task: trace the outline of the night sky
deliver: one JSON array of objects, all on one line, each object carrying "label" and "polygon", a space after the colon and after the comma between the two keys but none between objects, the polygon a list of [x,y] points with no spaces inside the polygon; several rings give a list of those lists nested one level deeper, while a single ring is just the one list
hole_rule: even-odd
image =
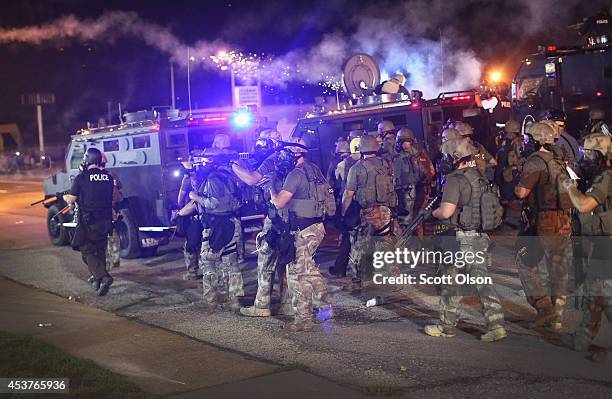
[{"label": "night sky", "polygon": [[[135,38],[120,36],[88,42],[73,40],[52,41],[40,44],[0,43],[0,85],[2,89],[0,123],[18,122],[26,144],[36,144],[34,108],[20,105],[21,94],[40,92],[56,94],[56,104],[45,109],[46,138],[49,143],[63,144],[69,135],[88,121],[94,122],[107,115],[107,102],[111,102],[114,114],[120,101],[128,111],[170,104],[169,56]],[[27,0],[7,2],[0,13],[0,28],[16,28],[44,24],[70,14],[80,19],[95,19],[106,12],[115,10],[132,11],[145,21],[165,27],[184,43],[191,46],[199,40],[212,41],[219,39],[250,52],[264,52],[277,55],[314,46],[329,32],[351,35],[359,23],[367,23],[369,17],[379,26],[383,36],[386,28],[380,21],[386,17],[401,22],[401,13],[410,13],[411,4],[423,1],[405,2],[378,1],[363,2],[343,0],[311,1],[141,1]],[[528,1],[458,1],[444,13],[438,13],[425,24],[414,28],[414,34],[434,41],[441,32],[461,32],[452,44],[471,49],[486,67],[490,64],[501,65],[510,74],[526,54],[534,51],[537,44],[577,40],[567,28],[568,23],[577,22],[606,3],[598,0],[586,2],[541,0],[542,6],[527,8]],[[192,74],[192,102],[199,107],[230,104],[229,76],[200,68]],[[322,90],[318,85],[302,87],[301,82],[267,91],[263,102],[286,102],[309,101]],[[176,92],[178,108],[187,108],[185,69],[176,68]],[[560,29],[546,28],[545,24],[556,24]],[[536,14],[543,15],[542,19],[536,19]]]}]

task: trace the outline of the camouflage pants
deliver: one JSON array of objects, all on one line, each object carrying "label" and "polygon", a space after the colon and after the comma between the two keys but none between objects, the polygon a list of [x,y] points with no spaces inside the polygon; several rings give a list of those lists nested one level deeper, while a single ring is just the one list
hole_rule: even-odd
[{"label": "camouflage pants", "polygon": [[[370,258],[373,252],[378,251],[391,251],[394,247],[394,236],[398,230],[397,222],[393,220],[390,208],[383,206],[361,209],[361,224],[351,236],[352,241],[351,251],[349,257],[349,263],[356,278],[370,281],[373,275],[373,271],[372,262]],[[382,275],[395,276],[400,274],[399,265],[386,265],[387,270],[381,270]]]},{"label": "camouflage pants", "polygon": [[294,233],[295,239],[296,259],[287,265],[287,274],[288,284],[293,293],[293,304],[296,311],[296,320],[303,321],[311,321],[313,314],[313,303],[326,304],[330,304],[330,300],[327,293],[325,282],[313,258],[317,249],[322,241],[325,234],[323,223],[316,223],[303,230],[300,230]]},{"label": "camouflage pants", "polygon": [[183,251],[185,264],[188,275],[194,277],[199,274],[199,261],[201,248],[202,230],[202,224],[197,218],[190,218],[187,227],[186,236]]},{"label": "camouflage pants", "polygon": [[576,332],[590,342],[595,338],[601,326],[602,314],[605,314],[609,323],[612,323],[612,280],[592,280],[588,279],[585,283],[585,288],[586,296],[582,298],[581,306],[582,314],[581,323]]},{"label": "camouflage pants", "polygon": [[222,250],[215,252],[210,248],[209,241],[212,231],[209,227],[202,230],[202,243],[199,262],[199,266],[203,274],[202,285],[203,283],[203,298],[205,302],[211,303],[228,298],[233,298],[244,295],[243,288],[243,281],[237,258],[237,248],[238,237],[241,233],[241,228],[240,221],[232,216],[231,220],[234,225],[234,234],[231,240]]},{"label": "camouflage pants", "polygon": [[113,268],[116,268],[120,266],[120,241],[118,233],[117,233],[114,228],[112,234],[109,235],[107,240],[106,255],[106,267],[107,271]]},{"label": "camouflage pants", "polygon": [[197,252],[189,251],[187,248],[187,243],[185,243],[183,250],[184,258],[186,269],[189,274],[194,276],[198,274],[199,264],[199,253]]},{"label": "camouflage pants", "polygon": [[[278,253],[267,245],[266,241],[262,240],[261,246],[258,248],[257,269],[257,276],[258,286],[254,304],[256,308],[269,309],[270,305],[274,281],[274,273],[277,271],[279,283],[279,288],[281,303],[283,305],[291,303],[291,296],[287,288],[286,271],[285,266],[282,271],[278,266]],[[265,235],[271,228],[271,220],[266,217],[261,235]]]},{"label": "camouflage pants", "polygon": [[543,251],[543,258],[548,276],[548,284],[544,282],[540,274],[539,264],[526,264],[522,257],[517,256],[517,263],[519,276],[528,301],[537,311],[547,311],[554,307],[558,322],[562,320],[568,291],[568,269],[570,260],[572,256],[572,248],[570,240],[570,217],[563,214],[550,212],[539,212],[538,217],[537,237],[531,238],[537,241],[538,250]]},{"label": "camouflage pants", "polygon": [[[484,316],[488,327],[503,323],[504,317],[500,300],[493,286],[488,284],[462,285],[453,284],[449,285],[443,285],[439,286],[440,298],[440,319],[443,324],[454,328],[458,321],[458,315],[461,309],[462,292],[468,288],[474,289],[484,309]],[[466,262],[465,267],[459,268],[457,264],[444,264],[440,266],[439,274],[451,276],[452,282],[458,274],[464,274],[474,277],[487,277],[491,259],[488,253],[489,239],[486,233],[480,233],[473,231],[457,231],[456,238],[459,245],[458,251],[465,253],[484,252],[485,261],[481,263],[475,261],[471,263]]]},{"label": "camouflage pants", "polygon": [[398,222],[402,229],[409,225],[411,221],[415,216],[416,192],[415,186],[412,186],[404,190],[398,190],[397,193],[398,197],[398,201],[400,201],[400,206],[399,208],[403,210],[399,216],[398,214]]}]

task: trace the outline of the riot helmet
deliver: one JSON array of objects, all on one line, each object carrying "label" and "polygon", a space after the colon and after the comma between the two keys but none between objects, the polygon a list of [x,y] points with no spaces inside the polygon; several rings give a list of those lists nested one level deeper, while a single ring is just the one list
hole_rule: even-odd
[{"label": "riot helmet", "polygon": [[467,123],[460,121],[456,121],[450,126],[460,132],[461,136],[470,136],[472,135],[474,131],[472,127],[472,126]]},{"label": "riot helmet", "polygon": [[84,169],[91,165],[95,165],[100,166],[102,165],[103,159],[102,152],[98,149],[93,147],[89,147],[86,151],[84,155],[83,162]]},{"label": "riot helmet", "polygon": [[360,138],[359,150],[362,155],[377,154],[381,148],[379,141],[375,136],[367,135]]},{"label": "riot helmet", "polygon": [[473,156],[478,154],[478,149],[468,140],[460,138],[456,138],[445,141],[442,145],[441,152],[445,155],[450,156],[455,164],[459,163],[462,160]]}]

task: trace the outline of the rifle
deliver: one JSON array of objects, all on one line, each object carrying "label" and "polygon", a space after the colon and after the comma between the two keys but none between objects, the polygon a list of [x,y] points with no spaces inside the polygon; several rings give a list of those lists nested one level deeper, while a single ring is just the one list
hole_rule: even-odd
[{"label": "rifle", "polygon": [[44,205],[48,205],[53,203],[53,202],[57,201],[63,197],[63,195],[68,194],[69,190],[67,190],[62,192],[58,192],[52,196],[46,197],[42,199],[30,204],[30,206],[34,206],[41,203]]},{"label": "rifle", "polygon": [[411,223],[402,234],[398,240],[397,247],[404,246],[408,243],[410,237],[420,224],[427,220],[431,217],[431,212],[436,204],[441,198],[440,193],[431,199],[422,211],[420,211],[417,215],[411,222]]},{"label": "rifle", "polygon": [[69,205],[67,205],[54,215],[51,219],[55,219],[59,217],[60,215],[64,215],[68,213],[71,209],[71,206]]}]

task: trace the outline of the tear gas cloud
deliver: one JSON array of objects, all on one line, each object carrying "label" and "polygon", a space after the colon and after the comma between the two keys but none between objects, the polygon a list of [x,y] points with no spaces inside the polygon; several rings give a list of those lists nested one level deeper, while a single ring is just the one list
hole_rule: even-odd
[{"label": "tear gas cloud", "polygon": [[[414,0],[402,2],[377,2],[375,6],[353,13],[335,27],[316,44],[308,48],[302,48],[269,57],[254,56],[246,51],[230,62],[240,63],[247,72],[258,71],[266,85],[282,86],[288,83],[306,83],[331,82],[335,88],[342,75],[342,65],[351,54],[363,52],[373,55],[380,65],[384,77],[400,71],[407,76],[407,88],[422,90],[427,98],[435,96],[440,92],[475,87],[480,81],[483,65],[477,54],[495,45],[495,39],[515,35],[535,35],[553,27],[563,30],[575,19],[571,12],[580,1],[530,0],[478,2],[474,1],[460,2]],[[168,29],[143,20],[134,12],[115,11],[105,13],[96,19],[79,19],[74,16],[66,16],[39,26],[15,28],[0,28],[0,44],[15,43],[38,45],[75,41],[80,42],[104,41],[114,43],[126,37],[139,40],[165,54],[176,64],[186,66],[188,50],[192,58],[192,68],[228,69],[214,59],[221,51],[236,50],[234,46],[220,40],[210,41],[202,40],[190,45],[181,40]],[[595,0],[587,4],[595,11],[601,1]],[[480,32],[482,41],[474,40],[474,32]],[[465,17],[465,7],[471,7],[470,17]],[[504,10],[513,13],[512,18],[503,15]]]}]

